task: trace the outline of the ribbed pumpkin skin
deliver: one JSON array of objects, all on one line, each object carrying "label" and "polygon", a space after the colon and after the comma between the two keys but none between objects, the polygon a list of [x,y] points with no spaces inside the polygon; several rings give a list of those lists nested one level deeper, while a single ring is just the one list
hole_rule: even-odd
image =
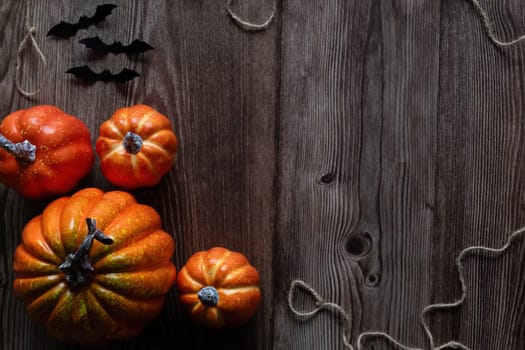
[{"label": "ribbed pumpkin skin", "polygon": [[[178,146],[178,141],[172,130],[171,122],[167,117],[147,105],[135,105],[133,106],[119,109],[107,120],[101,124],[96,144],[96,151],[100,158],[103,175],[113,184],[124,189],[133,189],[141,187],[152,186],[158,183],[165,174],[173,167],[175,154]],[[135,154],[128,152],[123,145],[123,140],[127,132],[131,132],[140,136],[144,142],[141,150]]]},{"label": "ribbed pumpkin skin", "polygon": [[25,197],[36,198],[65,194],[74,188],[82,178],[88,174],[92,167],[94,160],[94,153],[92,148],[90,131],[81,120],[68,114],[56,107],[47,105],[42,105],[14,112],[4,118],[0,126],[0,133],[12,142],[16,143],[27,140],[36,147],[36,160],[30,164],[21,164],[15,157],[4,150],[0,148],[0,181],[6,185],[13,188]]},{"label": "ribbed pumpkin skin", "polygon": [[[149,206],[138,204],[130,194],[121,191],[105,192],[95,188],[87,188],[76,193],[71,197],[59,198],[48,205],[42,214],[31,220],[23,229],[22,242],[15,251],[14,268],[16,275],[14,290],[15,296],[25,301],[29,315],[45,325],[49,334],[67,343],[86,344],[103,344],[114,340],[132,337],[138,334],[149,321],[156,317],[164,305],[165,297],[176,278],[176,270],[171,261],[175,246],[172,237],[162,230],[160,218],[156,211]],[[97,228],[115,241],[107,246],[95,240],[89,254],[95,273],[93,280],[84,286],[72,287],[66,283],[65,275],[58,267],[68,254],[76,251],[87,233],[86,218],[95,218]]]},{"label": "ribbed pumpkin skin", "polygon": [[[207,251],[198,252],[189,258],[186,264],[179,272],[177,279],[177,287],[180,301],[189,312],[192,320],[209,328],[222,328],[242,325],[252,318],[260,305],[261,295],[259,287],[259,273],[241,253],[231,251],[221,247],[215,247]],[[202,288],[212,286],[217,290],[219,298],[217,306],[207,306],[200,301],[197,294]]]}]

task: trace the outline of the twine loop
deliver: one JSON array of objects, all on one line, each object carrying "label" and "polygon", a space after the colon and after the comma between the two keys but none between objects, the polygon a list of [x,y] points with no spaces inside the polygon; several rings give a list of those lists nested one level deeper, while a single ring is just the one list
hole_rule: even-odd
[{"label": "twine loop", "polygon": [[277,0],[275,0],[273,7],[272,13],[270,15],[267,20],[260,24],[254,23],[249,22],[244,20],[239,16],[233,12],[231,8],[231,4],[232,0],[228,0],[226,7],[228,13],[231,18],[234,22],[238,26],[245,31],[252,32],[257,32],[262,31],[268,28],[270,24],[273,20],[276,14],[277,10],[276,11],[277,3],[276,5]]},{"label": "twine loop", "polygon": [[[47,73],[48,67],[47,60],[45,56],[41,50],[36,40],[35,35],[37,33],[37,29],[34,25],[30,25],[29,14],[30,9],[27,0],[26,3],[26,24],[27,30],[26,34],[20,43],[17,52],[16,60],[15,81],[18,92],[27,97],[33,96],[40,92],[46,83],[47,81]],[[21,59],[22,53],[28,41],[31,41],[31,46],[35,49],[44,67],[44,78],[37,89],[33,91],[28,91],[23,89],[21,85],[21,75],[22,61]]]},{"label": "twine loop", "polygon": [[[499,257],[510,247],[513,242],[525,234],[525,226],[511,233],[506,242],[501,248],[493,248],[482,246],[471,246],[466,248],[461,251],[456,260],[456,265],[459,275],[462,293],[459,299],[450,303],[441,303],[431,304],[424,307],[420,315],[420,322],[428,340],[429,340],[429,350],[441,350],[447,348],[470,350],[467,346],[457,341],[453,340],[436,347],[433,335],[426,320],[427,313],[437,310],[450,309],[460,306],[466,298],[468,289],[465,281],[463,260],[470,255],[480,255],[484,257]],[[335,311],[340,318],[345,321],[343,331],[343,343],[346,348],[353,350],[350,337],[351,331],[351,315],[347,312],[339,305],[334,303],[326,302],[314,288],[302,280],[294,280],[291,284],[288,295],[288,305],[291,311],[297,316],[305,318],[310,318],[314,316],[323,309],[329,309]],[[380,337],[384,338],[403,350],[422,350],[422,348],[412,348],[402,344],[385,332],[381,331],[367,331],[360,334],[357,339],[357,350],[363,350],[362,343],[364,338]],[[295,297],[295,292],[297,288],[301,288],[315,299],[316,308],[310,311],[301,311],[296,309],[292,303]]]},{"label": "twine loop", "polygon": [[[291,285],[288,296],[288,304],[291,311],[297,316],[309,319],[314,316],[319,312],[324,309],[332,310],[339,316],[343,324],[342,334],[344,346],[349,349],[353,350],[350,339],[351,333],[351,317],[349,313],[344,310],[344,308],[337,304],[325,301],[317,291],[316,291],[309,285],[303,281],[299,280],[294,280]],[[295,308],[292,301],[295,299],[295,293],[298,288],[303,290],[314,298],[316,307],[310,311],[302,311]]]}]

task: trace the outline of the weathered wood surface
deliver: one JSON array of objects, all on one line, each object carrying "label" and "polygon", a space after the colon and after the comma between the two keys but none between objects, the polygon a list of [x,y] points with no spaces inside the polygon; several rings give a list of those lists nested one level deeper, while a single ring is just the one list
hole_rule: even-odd
[{"label": "weathered wood surface", "polygon": [[[173,234],[177,244],[174,261],[179,269],[193,252],[219,244],[244,253],[260,271],[264,303],[254,319],[242,329],[213,333],[191,324],[178,303],[175,287],[169,294],[165,310],[138,338],[104,347],[111,350],[124,349],[342,349],[341,326],[336,314],[325,311],[306,321],[293,317],[286,302],[291,281],[302,278],[328,300],[342,305],[352,316],[352,342],[365,330],[385,331],[404,344],[427,349],[429,345],[418,319],[425,304],[456,300],[461,292],[454,258],[468,245],[502,246],[510,232],[524,224],[525,166],[525,43],[501,50],[491,43],[468,0],[295,0],[277,1],[276,17],[267,30],[256,33],[244,32],[227,17],[226,1],[112,1],[119,6],[106,21],[65,40],[46,38],[44,33],[61,19],[75,21],[79,15],[92,13],[99,1],[29,1],[31,22],[39,29],[36,37],[49,63],[49,82],[37,97],[27,99],[14,90],[16,51],[25,33],[25,9],[23,1],[1,0],[0,5],[0,115],[37,104],[53,104],[82,119],[96,136],[99,124],[118,108],[136,103],[147,103],[170,117],[181,143],[174,169],[155,187],[133,192],[141,202],[152,205],[161,213],[165,230]],[[519,241],[499,259],[467,258],[465,273],[469,291],[465,304],[455,310],[431,313],[430,323],[437,345],[455,339],[474,349],[525,349],[525,243]],[[73,349],[47,337],[44,330],[26,317],[23,304],[12,297],[12,258],[25,222],[42,211],[47,202],[27,200],[0,185],[0,279],[0,350]],[[525,7],[521,0],[484,1],[480,2],[494,22],[497,36],[506,41],[525,32]],[[107,41],[141,38],[156,47],[139,58],[118,55],[95,56],[77,42],[80,38],[98,34]],[[134,68],[143,76],[127,84],[82,83],[63,73],[69,68],[88,63],[97,70]],[[271,13],[274,1],[231,1],[232,9],[247,20],[262,23]],[[33,90],[45,76],[34,52],[28,48],[23,57],[23,87]],[[103,178],[97,164],[81,185],[113,189]],[[365,349],[395,349],[382,339],[368,339]],[[300,309],[313,309],[312,299],[300,292],[294,304]]]}]

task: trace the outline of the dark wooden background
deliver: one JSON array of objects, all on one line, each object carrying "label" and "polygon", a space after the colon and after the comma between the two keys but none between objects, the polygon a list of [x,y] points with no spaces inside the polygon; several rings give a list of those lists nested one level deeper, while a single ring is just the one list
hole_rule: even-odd
[{"label": "dark wooden background", "polygon": [[[174,169],[156,187],[134,191],[138,200],[156,208],[161,213],[165,230],[173,234],[177,244],[174,261],[179,269],[192,253],[218,245],[243,252],[261,273],[262,307],[250,323],[239,329],[213,333],[192,325],[178,303],[175,287],[169,294],[165,310],[138,338],[108,346],[103,349],[343,349],[338,316],[326,311],[306,322],[291,315],[286,298],[291,281],[299,278],[309,283],[328,300],[342,305],[352,316],[352,341],[365,330],[384,330],[406,345],[428,349],[429,344],[419,323],[420,311],[429,303],[454,301],[461,293],[454,258],[468,245],[502,246],[510,232],[525,224],[525,43],[501,50],[489,41],[478,16],[468,0],[233,0],[230,7],[245,20],[261,23],[276,9],[276,17],[266,31],[247,33],[234,24],[226,10],[227,0],[110,1],[118,5],[106,21],[63,40],[45,37],[47,30],[61,20],[74,21],[82,14],[91,15],[101,1],[29,0],[31,20],[38,29],[36,37],[49,63],[49,80],[43,91],[32,99],[21,96],[14,87],[17,48],[26,32],[24,1],[0,0],[0,115],[39,104],[53,104],[85,121],[96,139],[99,124],[120,107],[144,102],[170,117],[181,144]],[[455,310],[431,313],[430,322],[437,345],[455,339],[474,349],[525,349],[525,243],[519,241],[499,259],[468,258],[465,273],[469,291],[465,304]],[[73,349],[46,337],[44,329],[27,318],[23,304],[12,297],[12,259],[23,225],[49,202],[28,200],[0,185],[0,350]],[[481,0],[501,39],[508,40],[525,33],[525,6],[522,0]],[[156,47],[140,57],[95,55],[77,42],[81,38],[98,34],[104,41],[142,39]],[[143,76],[127,84],[83,83],[64,73],[68,68],[88,64],[96,70],[133,68]],[[28,48],[22,57],[22,86],[33,90],[45,76],[34,50]],[[96,186],[109,191],[113,187],[103,179],[97,164],[79,187]],[[369,340],[366,349],[395,349],[381,339]],[[313,302],[303,292],[296,300],[297,308],[313,308]]]}]

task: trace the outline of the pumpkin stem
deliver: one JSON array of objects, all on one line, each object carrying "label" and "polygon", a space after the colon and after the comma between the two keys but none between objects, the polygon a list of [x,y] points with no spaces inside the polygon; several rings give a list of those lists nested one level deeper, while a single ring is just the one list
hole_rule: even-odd
[{"label": "pumpkin stem", "polygon": [[32,144],[27,140],[18,143],[14,143],[1,134],[0,135],[0,147],[2,148],[11,154],[19,161],[25,165],[30,164],[34,162],[36,157],[36,146]]},{"label": "pumpkin stem", "polygon": [[125,135],[123,139],[123,145],[126,151],[130,153],[134,154],[138,153],[141,149],[143,144],[143,140],[140,135],[128,131]]},{"label": "pumpkin stem", "polygon": [[73,286],[77,286],[85,284],[91,281],[94,271],[89,258],[89,251],[95,239],[106,245],[112,244],[113,240],[102,232],[96,228],[96,219],[87,218],[86,221],[88,229],[88,232],[80,246],[75,253],[71,253],[67,255],[64,262],[59,267],[60,270],[66,274],[66,282]]},{"label": "pumpkin stem", "polygon": [[196,294],[203,305],[210,307],[218,305],[219,297],[217,290],[212,286],[206,286],[208,287],[204,287]]}]

